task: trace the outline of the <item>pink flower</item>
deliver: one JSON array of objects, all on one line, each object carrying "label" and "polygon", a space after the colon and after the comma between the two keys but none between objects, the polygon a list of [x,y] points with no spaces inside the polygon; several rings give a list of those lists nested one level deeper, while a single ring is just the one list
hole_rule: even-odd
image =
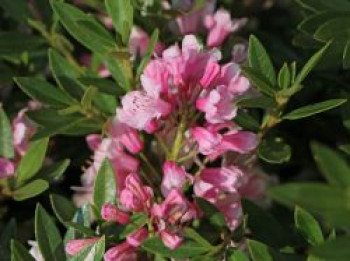
[{"label": "pink flower", "polygon": [[[140,28],[138,27],[133,27],[131,33],[129,43],[129,52],[131,53],[132,57],[136,57],[138,53],[140,56],[144,56],[147,50],[147,48],[150,42],[150,39],[147,33]],[[155,45],[154,52],[158,55],[160,55],[162,51],[163,51],[165,47],[162,43],[158,43]]]},{"label": "pink flower", "polygon": [[175,188],[181,190],[181,189],[185,183],[189,180],[189,176],[186,172],[184,168],[179,166],[174,162],[170,161],[168,161],[164,163],[163,168],[163,172],[164,174],[161,186],[162,195],[167,196],[171,190]]},{"label": "pink flower", "polygon": [[253,200],[257,200],[261,199],[266,195],[267,191],[268,181],[267,177],[265,177],[263,173],[260,172],[256,173],[252,172],[254,173],[248,173],[246,176],[245,180],[245,184],[241,187],[239,189],[239,193],[242,197],[247,198]]},{"label": "pink flower", "polygon": [[98,134],[91,134],[86,136],[86,140],[89,148],[93,151],[97,150],[100,145],[101,145],[102,141],[102,136]]},{"label": "pink flower", "polygon": [[134,129],[125,124],[120,122],[117,118],[115,118],[112,123],[112,125],[110,129],[110,134],[113,138],[118,140],[130,153],[136,154],[143,150],[143,143],[137,131]]},{"label": "pink flower", "polygon": [[223,191],[225,191],[231,193],[236,193],[238,188],[242,186],[242,185],[244,181],[243,175],[244,176],[243,172],[238,168],[234,166],[226,166],[228,167],[214,168],[207,168],[202,171],[200,177],[200,179],[207,183],[211,184],[215,187]]},{"label": "pink flower", "polygon": [[223,134],[222,135],[219,131],[227,127],[226,124],[209,125],[205,128],[201,127],[196,127],[192,129],[192,136],[197,142],[199,146],[199,152],[209,157],[209,159],[214,160],[218,157],[228,151],[232,151],[244,154],[249,152],[255,149],[257,145],[257,138],[255,134],[251,132],[245,131],[239,131],[234,129],[230,130]]},{"label": "pink flower", "polygon": [[232,50],[232,61],[235,63],[240,64],[244,63],[247,59],[247,50],[248,48],[246,44],[235,44]]},{"label": "pink flower", "polygon": [[154,97],[159,97],[160,93],[166,93],[168,90],[168,83],[169,73],[167,69],[166,64],[162,61],[158,59],[154,60],[151,60],[146,67],[142,75],[141,76],[141,81],[143,89],[149,94]]},{"label": "pink flower", "polygon": [[183,223],[195,218],[198,216],[197,210],[193,204],[187,200],[183,194],[177,189],[172,189],[166,198],[163,202],[159,204],[155,204],[152,209],[152,214],[156,217],[166,220],[169,224],[174,224],[178,222]]},{"label": "pink flower", "polygon": [[104,204],[101,211],[101,215],[104,220],[109,221],[116,222],[122,224],[126,224],[130,222],[130,216],[126,213],[118,209],[115,205],[111,204]]},{"label": "pink flower", "polygon": [[132,173],[127,176],[125,183],[125,188],[121,191],[120,198],[121,203],[127,210],[132,211],[138,212],[147,211],[150,207],[151,201],[153,198],[153,192],[151,188],[147,186],[143,186],[137,174]]},{"label": "pink flower", "polygon": [[13,162],[4,158],[0,157],[0,179],[3,178],[7,178],[13,176],[15,172],[15,166]]},{"label": "pink flower", "polygon": [[245,92],[249,89],[250,85],[248,79],[241,74],[241,71],[238,64],[232,63],[228,63],[221,68],[221,74],[217,82],[217,84],[224,85],[228,87],[229,94],[230,93],[235,95],[237,94],[241,94]]},{"label": "pink flower", "polygon": [[136,261],[137,259],[136,253],[135,252],[135,248],[128,243],[126,242],[124,242],[120,244],[111,248],[105,253],[104,257],[104,261]]},{"label": "pink flower", "polygon": [[142,227],[127,236],[127,242],[134,247],[138,247],[147,239],[149,234],[147,229],[144,227]]},{"label": "pink flower", "polygon": [[147,126],[152,123],[153,120],[157,120],[168,115],[171,111],[171,107],[168,103],[157,97],[150,95],[143,91],[133,91],[126,94],[122,99],[122,109],[117,109],[117,115],[120,122],[124,123],[136,129],[141,130],[147,130]]},{"label": "pink flower", "polygon": [[213,124],[220,123],[231,120],[236,116],[236,108],[232,105],[233,96],[229,92],[226,86],[221,85],[214,89],[210,91],[206,97],[197,99],[196,104],[197,109],[201,111],[205,112],[205,117],[208,122]]},{"label": "pink flower", "polygon": [[220,46],[224,42],[228,35],[238,30],[246,24],[247,19],[243,18],[243,19],[232,20],[229,12],[223,9],[219,9],[214,15],[207,15],[205,18],[205,25],[209,32],[207,39],[207,47],[215,47]]},{"label": "pink flower", "polygon": [[234,231],[240,223],[242,216],[242,211],[240,197],[236,194],[228,194],[226,195],[218,198],[218,199],[215,203],[216,207],[223,213],[228,226],[232,232],[233,231]]},{"label": "pink flower", "polygon": [[99,240],[99,238],[97,237],[93,237],[95,238],[70,240],[67,244],[65,249],[68,254],[73,256],[76,255],[85,248],[93,244]]},{"label": "pink flower", "polygon": [[165,229],[161,231],[159,235],[164,244],[170,249],[173,250],[179,247],[182,243],[183,242],[183,238],[176,234],[172,232],[168,229]]}]

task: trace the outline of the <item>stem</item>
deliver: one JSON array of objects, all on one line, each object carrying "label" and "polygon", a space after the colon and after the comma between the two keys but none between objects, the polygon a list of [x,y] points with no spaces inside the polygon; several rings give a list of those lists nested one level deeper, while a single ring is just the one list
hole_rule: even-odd
[{"label": "stem", "polygon": [[186,125],[184,120],[181,120],[181,121],[178,127],[176,136],[174,141],[173,148],[169,157],[170,160],[172,160],[176,161],[179,153],[180,152],[182,143],[183,135]]}]

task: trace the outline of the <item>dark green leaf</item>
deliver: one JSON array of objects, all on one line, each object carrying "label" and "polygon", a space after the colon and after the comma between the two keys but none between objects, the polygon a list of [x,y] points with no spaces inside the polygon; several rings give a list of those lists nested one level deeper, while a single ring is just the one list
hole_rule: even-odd
[{"label": "dark green leaf", "polygon": [[148,239],[142,244],[142,248],[147,251],[155,254],[159,254],[164,257],[170,257],[178,259],[187,258],[192,258],[198,256],[202,256],[206,254],[210,249],[199,244],[193,241],[187,240],[185,240],[181,246],[174,250],[171,250],[165,246],[161,240],[158,237],[154,236]]},{"label": "dark green leaf", "polygon": [[46,139],[42,139],[35,141],[31,142],[28,149],[26,153],[22,158],[20,162],[16,171],[16,181],[18,185],[34,177],[35,175],[39,170],[42,166],[44,162],[47,149],[49,140],[48,138],[44,138]]},{"label": "dark green leaf", "polygon": [[343,226],[350,226],[350,197],[347,193],[340,189],[331,187],[331,186],[325,184],[311,183],[289,183],[291,184],[282,185],[270,188],[269,195],[275,200],[283,204],[291,206],[299,205],[300,206],[314,214],[322,216],[331,225],[336,227]]},{"label": "dark green leaf", "polygon": [[290,160],[292,152],[291,147],[287,144],[285,142],[282,138],[278,137],[268,137],[263,140],[259,146],[258,150],[258,154],[260,158],[269,163],[276,164],[281,164]]},{"label": "dark green leaf", "polygon": [[49,182],[60,178],[66,170],[70,163],[70,159],[66,159],[58,162],[56,162],[48,166],[44,166],[38,173],[36,176],[38,178],[43,179]]},{"label": "dark green leaf", "polygon": [[325,0],[297,0],[297,2],[303,6],[303,7],[313,11],[322,11],[337,10],[341,11],[350,9],[350,5],[347,1],[341,0],[331,0],[333,1]]},{"label": "dark green leaf", "polygon": [[247,108],[256,108],[267,109],[272,107],[275,105],[275,101],[271,98],[266,96],[259,96],[261,97],[245,98],[239,99],[236,104],[237,106]]},{"label": "dark green leaf", "polygon": [[275,86],[276,84],[276,74],[272,63],[271,60],[264,47],[256,37],[252,35],[249,40],[249,45],[248,54],[249,64],[255,71],[259,72],[265,76],[270,86]]},{"label": "dark green leaf", "polygon": [[311,252],[311,256],[317,258],[319,258],[319,260],[340,261],[346,261],[350,260],[350,237],[348,236],[344,236],[346,237],[341,237],[327,242],[314,248]]},{"label": "dark green leaf", "polygon": [[260,128],[259,122],[249,114],[246,112],[242,110],[239,110],[235,118],[234,117],[234,122],[238,124],[240,126],[245,129],[254,131],[258,131]]},{"label": "dark green leaf", "polygon": [[64,225],[68,227],[72,228],[77,231],[89,237],[95,236],[95,232],[91,229],[87,227],[82,224],[68,221],[69,222],[64,222]]},{"label": "dark green leaf", "polygon": [[125,237],[133,232],[139,228],[147,224],[148,218],[144,213],[136,213],[132,215],[130,223],[125,226],[122,231],[120,231],[119,235],[121,239],[124,239]]},{"label": "dark green leaf", "polygon": [[350,41],[348,41],[344,50],[343,57],[343,65],[344,69],[349,69],[350,67]]},{"label": "dark green leaf", "polygon": [[112,58],[107,59],[106,64],[108,69],[111,73],[113,78],[118,84],[120,86],[126,91],[130,90],[131,87],[129,82],[125,75],[125,74],[121,65],[119,61],[114,57]]},{"label": "dark green leaf", "polygon": [[316,162],[318,167],[321,172],[331,185],[342,188],[346,189],[350,187],[350,166],[346,160],[341,154],[331,149],[326,146],[319,143],[314,142],[310,145],[313,153],[313,156]]},{"label": "dark green leaf", "polygon": [[14,79],[18,85],[22,90],[24,92],[29,96],[35,100],[37,100],[44,104],[46,104],[56,108],[60,108],[65,107],[71,104],[72,100],[70,98],[67,94],[60,90],[56,88],[44,80],[38,78],[30,77],[19,77]]},{"label": "dark green leaf", "polygon": [[52,208],[53,209],[56,216],[60,222],[64,224],[64,222],[70,221],[73,219],[76,209],[72,202],[64,197],[56,194],[51,194],[50,196],[50,200]]},{"label": "dark green leaf", "polygon": [[11,218],[2,228],[0,232],[0,257],[1,257],[5,260],[10,260],[11,252],[11,239],[16,238],[18,233],[17,232],[17,226],[15,218]]},{"label": "dark green leaf", "polygon": [[5,158],[10,159],[14,157],[14,150],[13,141],[12,130],[10,122],[4,110],[3,109],[1,103],[0,106],[0,157],[4,157]]},{"label": "dark green leaf", "polygon": [[274,254],[269,247],[257,241],[252,240],[248,240],[247,244],[248,246],[249,251],[253,261],[278,261],[281,259],[277,259],[277,258]]},{"label": "dark green leaf", "polygon": [[26,248],[19,242],[15,240],[12,240],[11,243],[11,261],[35,261],[35,259],[31,256]]},{"label": "dark green leaf", "polygon": [[309,243],[313,245],[317,245],[321,244],[324,240],[324,239],[321,228],[315,218],[310,214],[304,210],[297,206],[295,209],[294,216],[296,228],[300,231],[303,236]]},{"label": "dark green leaf", "polygon": [[283,119],[294,120],[295,120],[311,116],[337,107],[343,104],[348,100],[345,99],[333,99],[329,100],[314,104],[302,107],[291,112],[283,116]]},{"label": "dark green leaf", "polygon": [[291,75],[287,64],[285,63],[281,69],[278,76],[278,84],[281,89],[287,89],[289,86],[291,82]]},{"label": "dark green leaf", "polygon": [[226,227],[226,222],[223,214],[211,203],[201,198],[197,197],[195,200],[200,208],[203,212],[206,219],[208,219],[209,223],[215,227],[222,228]]},{"label": "dark green leaf", "polygon": [[13,192],[13,198],[17,201],[22,201],[36,196],[40,194],[49,188],[49,185],[47,181],[41,179],[37,179],[17,189]]},{"label": "dark green leaf", "polygon": [[112,19],[114,27],[116,30],[121,36],[122,40],[125,45],[127,45],[129,38],[132,26],[133,26],[133,9],[132,4],[130,0],[121,0],[117,1],[109,0],[105,0],[106,7],[108,12]]},{"label": "dark green leaf", "polygon": [[253,68],[246,67],[242,67],[241,69],[243,74],[248,78],[254,87],[255,87],[263,93],[264,93],[269,96],[273,97],[275,95],[275,91],[271,85],[261,73],[262,72],[260,72]]},{"label": "dark green leaf", "polygon": [[65,253],[61,237],[57,228],[51,218],[39,203],[36,208],[35,217],[35,231],[36,241],[38,242],[40,251],[41,251],[42,255],[45,260],[58,261],[65,261]]},{"label": "dark green leaf", "polygon": [[229,260],[230,261],[249,261],[249,259],[243,251],[236,249],[238,250],[234,250],[232,254],[230,255]]}]

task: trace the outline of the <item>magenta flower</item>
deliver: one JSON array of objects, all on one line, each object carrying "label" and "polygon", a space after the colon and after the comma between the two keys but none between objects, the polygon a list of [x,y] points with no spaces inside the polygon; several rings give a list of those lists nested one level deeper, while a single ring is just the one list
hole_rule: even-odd
[{"label": "magenta flower", "polygon": [[0,157],[0,179],[5,178],[7,178],[13,176],[15,172],[15,164],[11,161],[4,158]]},{"label": "magenta flower", "polygon": [[163,195],[166,196],[174,189],[178,189],[181,190],[181,189],[185,183],[189,180],[189,175],[185,170],[183,167],[178,166],[175,162],[169,161],[168,161],[164,163],[163,168],[163,173],[164,175],[162,180],[161,189]]},{"label": "magenta flower", "polygon": [[241,74],[241,71],[239,65],[234,63],[229,63],[221,67],[221,74],[217,82],[218,84],[227,86],[228,88],[229,93],[236,95],[242,94],[248,90],[250,86],[250,84],[247,78]]},{"label": "magenta flower", "polygon": [[138,247],[147,239],[149,234],[147,229],[145,227],[141,227],[132,233],[128,235],[126,241],[131,245],[134,247]]},{"label": "magenta flower", "polygon": [[173,250],[177,248],[182,244],[183,240],[184,239],[177,234],[172,232],[168,229],[165,229],[161,231],[159,235],[164,244],[170,249]]},{"label": "magenta flower", "polygon": [[240,198],[238,194],[226,194],[225,196],[219,197],[217,201],[215,203],[216,207],[223,213],[228,226],[232,232],[233,231],[234,231],[240,223],[241,221],[242,215],[242,211]]},{"label": "magenta flower", "polygon": [[98,236],[93,238],[83,239],[70,240],[67,244],[65,249],[68,254],[72,256],[74,256],[76,255],[85,248],[93,244],[99,240]]},{"label": "magenta flower", "polygon": [[117,208],[115,205],[111,204],[104,204],[101,211],[101,215],[104,220],[109,221],[110,221],[122,224],[126,224],[130,222],[130,216],[126,213]]},{"label": "magenta flower", "polygon": [[153,192],[152,188],[143,185],[140,180],[137,174],[131,173],[126,177],[125,184],[125,188],[121,191],[120,196],[120,202],[127,210],[137,212],[142,212],[146,211],[147,212],[151,205],[151,202],[153,198]]},{"label": "magenta flower", "polygon": [[234,107],[232,103],[233,97],[229,92],[226,86],[221,85],[215,89],[211,90],[207,96],[202,98],[197,99],[196,104],[197,109],[205,113],[205,117],[208,122],[214,124],[219,123],[223,123],[226,121],[232,120],[236,115],[236,107]]},{"label": "magenta flower", "polygon": [[232,20],[229,12],[223,9],[219,9],[214,15],[207,15],[205,18],[205,26],[209,31],[207,39],[207,46],[213,48],[211,47],[216,47],[221,45],[230,34],[238,30],[246,24],[247,19],[243,18],[243,19]]}]

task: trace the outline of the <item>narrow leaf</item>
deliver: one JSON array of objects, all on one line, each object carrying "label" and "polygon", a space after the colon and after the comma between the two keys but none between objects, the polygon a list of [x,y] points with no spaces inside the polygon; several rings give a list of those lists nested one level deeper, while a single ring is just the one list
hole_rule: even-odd
[{"label": "narrow leaf", "polygon": [[10,122],[1,104],[0,105],[0,157],[4,157],[8,159],[10,159],[14,157],[14,150],[13,141],[12,130]]},{"label": "narrow leaf", "polygon": [[60,222],[64,224],[64,222],[71,221],[73,218],[76,211],[76,209],[70,200],[69,200],[62,196],[55,194],[51,194],[50,196],[50,200],[52,208],[53,209],[56,216]]},{"label": "narrow leaf", "polygon": [[36,196],[40,194],[49,188],[49,185],[47,181],[41,179],[37,179],[21,187],[13,192],[13,198],[17,201],[22,201]]},{"label": "narrow leaf", "polygon": [[142,59],[140,64],[137,70],[137,74],[136,78],[139,79],[144,70],[151,58],[154,52],[154,49],[157,43],[159,35],[159,31],[157,28],[152,34],[149,45],[148,46],[145,54]]},{"label": "narrow leaf", "polygon": [[12,240],[11,243],[11,261],[35,261],[35,260],[25,247],[19,242],[15,240]]}]

